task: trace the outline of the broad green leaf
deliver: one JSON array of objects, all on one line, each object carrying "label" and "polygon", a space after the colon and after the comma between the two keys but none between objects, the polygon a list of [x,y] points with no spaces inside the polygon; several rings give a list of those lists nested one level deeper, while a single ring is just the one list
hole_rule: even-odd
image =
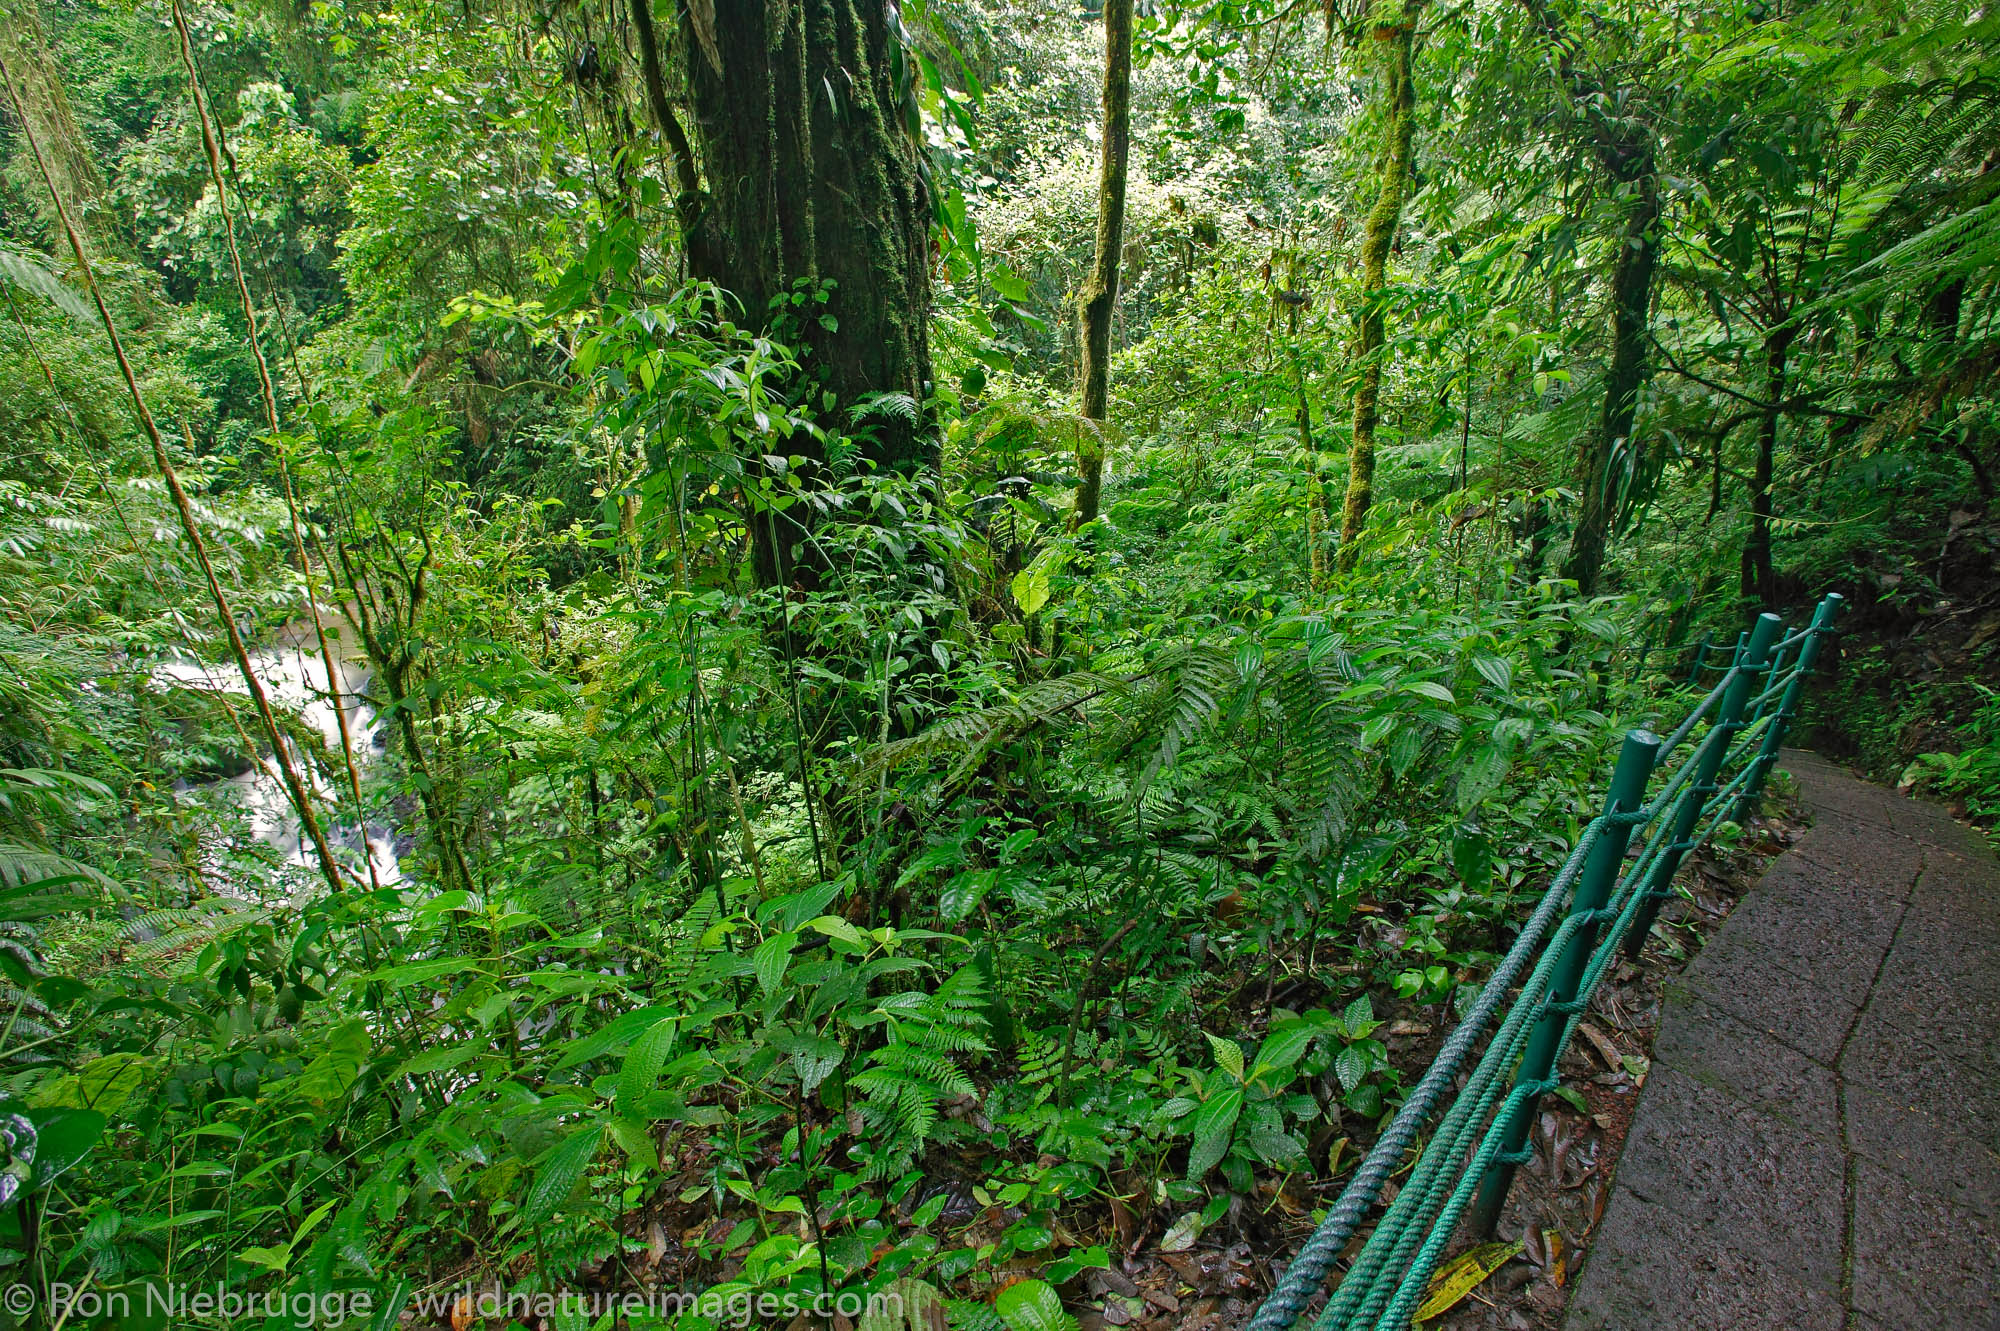
[{"label": "broad green leaf", "polygon": [[95,1110],[109,1117],[115,1116],[140,1088],[151,1065],[151,1060],[133,1053],[112,1053],[87,1062],[79,1072],[59,1079],[32,1097],[30,1103],[38,1107],[69,1107]]},{"label": "broad green leaf", "polygon": [[73,1108],[31,1110],[29,1116],[35,1127],[35,1148],[33,1166],[33,1186],[44,1188],[77,1166],[102,1136],[107,1126],[107,1116],[94,1110]]},{"label": "broad green leaf", "polygon": [[1033,615],[1042,609],[1050,598],[1051,584],[1047,568],[1032,565],[1015,574],[1010,584],[1010,591],[1018,607],[1024,615]]},{"label": "broad green leaf", "polygon": [[1508,761],[1506,753],[1494,745],[1485,745],[1475,750],[1462,769],[1457,783],[1456,796],[1461,813],[1468,813],[1500,788],[1508,767]]},{"label": "broad green leaf", "polygon": [[372,1043],[364,1021],[355,1017],[334,1029],[321,1054],[308,1065],[295,1084],[298,1093],[304,1098],[325,1105],[344,1097],[356,1082],[372,1048]]},{"label": "broad green leaf", "polygon": [[609,1122],[606,1129],[615,1144],[632,1163],[643,1170],[649,1171],[658,1167],[657,1147],[648,1124],[640,1120],[620,1117]]},{"label": "broad green leaf", "polygon": [[1300,1168],[1308,1164],[1303,1144],[1295,1137],[1275,1127],[1262,1126],[1248,1133],[1248,1145],[1259,1157],[1268,1163],[1286,1168]]},{"label": "broad green leaf", "polygon": [[235,1255],[238,1260],[260,1266],[281,1275],[289,1264],[291,1253],[289,1246],[272,1246],[268,1247],[252,1246],[238,1251]]},{"label": "broad green leaf", "polygon": [[986,869],[960,873],[947,882],[940,896],[939,912],[947,922],[957,923],[974,911],[998,879],[998,870]]},{"label": "broad green leaf", "polygon": [[1241,1048],[1234,1040],[1226,1039],[1204,1031],[1205,1037],[1209,1042],[1218,1066],[1231,1077],[1240,1082],[1244,1079],[1244,1056]]},{"label": "broad green leaf", "polygon": [[482,1040],[450,1044],[423,1051],[398,1067],[393,1075],[397,1078],[450,1070],[486,1052],[486,1043]]},{"label": "broad green leaf", "polygon": [[560,1071],[616,1050],[625,1049],[642,1033],[663,1018],[676,1015],[676,1009],[654,1005],[622,1014],[597,1030],[579,1038],[568,1045],[562,1058],[555,1063],[555,1070]]},{"label": "broad green leaf", "polygon": [[1400,715],[1394,712],[1383,712],[1371,718],[1362,729],[1361,742],[1364,747],[1373,748],[1379,745],[1383,740],[1397,731],[1401,721]]},{"label": "broad green leaf", "polygon": [[658,1022],[638,1037],[629,1048],[619,1074],[614,1099],[617,1112],[624,1117],[636,1117],[644,1096],[652,1091],[677,1035],[678,1023],[669,1017]]},{"label": "broad green leaf", "polygon": [[1455,832],[1451,849],[1454,868],[1466,889],[1476,894],[1485,892],[1491,882],[1494,860],[1492,846],[1487,837],[1475,828],[1462,826]]},{"label": "broad green leaf", "polygon": [[1075,1331],[1077,1323],[1065,1310],[1055,1289],[1044,1281],[1031,1279],[1018,1282],[1001,1291],[995,1299],[994,1307],[1011,1331]]},{"label": "broad green leaf", "polygon": [[1199,1181],[1228,1153],[1235,1125],[1243,1106],[1244,1091],[1240,1085],[1232,1085],[1202,1105],[1189,1121],[1193,1142],[1190,1149],[1188,1178]]},{"label": "broad green leaf", "polygon": [[930,1331],[946,1322],[946,1311],[943,1296],[937,1287],[921,1279],[905,1277],[890,1282],[882,1292],[886,1297],[868,1299],[856,1331]]},{"label": "broad green leaf", "polygon": [[835,915],[823,915],[811,921],[809,927],[823,935],[865,950],[870,946],[868,939],[856,926],[842,917]]},{"label": "broad green leaf", "polygon": [[774,994],[791,962],[798,939],[797,933],[786,931],[771,936],[756,948],[752,958],[754,971],[760,987],[766,995]]},{"label": "broad green leaf", "polygon": [[1306,1022],[1295,1021],[1283,1024],[1268,1034],[1257,1054],[1255,1062],[1258,1074],[1265,1070],[1280,1071],[1292,1068],[1305,1053],[1316,1033]]},{"label": "broad green leaf", "polygon": [[546,1153],[523,1202],[520,1214],[524,1224],[537,1225],[549,1218],[567,1199],[584,1176],[595,1156],[601,1140],[602,1130],[600,1125],[593,1123],[579,1128]]}]

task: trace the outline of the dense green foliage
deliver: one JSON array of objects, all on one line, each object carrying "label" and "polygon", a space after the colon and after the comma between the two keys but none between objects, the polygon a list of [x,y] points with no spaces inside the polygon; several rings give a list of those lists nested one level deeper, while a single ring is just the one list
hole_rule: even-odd
[{"label": "dense green foliage", "polygon": [[[725,0],[633,13],[626,3],[182,5],[219,155],[211,166],[169,6],[6,2],[0,295],[0,1054],[0,1279],[136,1290],[149,1280],[376,1301],[446,1290],[894,1290],[974,1331],[1054,1326],[1058,1287],[1154,1223],[1271,1239],[1400,1097],[1390,1035],[1441,1028],[1482,979],[1598,798],[1620,732],[1679,714],[1693,645],[1831,589],[1851,600],[1843,662],[1810,716],[1821,745],[2000,817],[2000,415],[2000,20],[1965,3],[1272,5],[1256,0],[1140,10],[1107,421],[1077,413],[1077,310],[1097,228],[1099,24],[1067,7],[938,0],[904,11],[874,119],[910,135],[933,231],[927,326],[929,391],[837,396],[843,337],[876,294],[805,278],[755,312],[693,273],[683,235],[734,182],[681,136]],[[244,633],[342,868],[337,891],[301,845],[214,602]],[[1354,542],[1339,544],[1357,385],[1374,381],[1373,486]],[[1069,523],[1079,451],[1106,452],[1101,518]],[[312,603],[344,670],[349,737],[332,726]],[[937,470],[872,465],[890,437],[936,444]],[[186,517],[133,409],[136,393],[160,423]],[[1402,114],[1401,213],[1378,208]],[[1369,216],[1394,238],[1370,292]],[[92,285],[133,364],[127,390]]]}]

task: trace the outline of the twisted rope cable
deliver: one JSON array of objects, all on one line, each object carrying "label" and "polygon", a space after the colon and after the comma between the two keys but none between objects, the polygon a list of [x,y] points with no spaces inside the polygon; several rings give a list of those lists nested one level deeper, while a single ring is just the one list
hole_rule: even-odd
[{"label": "twisted rope cable", "polygon": [[[1714,728],[1674,771],[1654,798],[1636,810],[1592,818],[1472,1007],[1250,1323],[1250,1331],[1288,1331],[1324,1282],[1326,1274],[1379,1196],[1536,949],[1541,952],[1515,1002],[1413,1170],[1319,1320],[1322,1331],[1343,1327],[1359,1301],[1364,1317],[1378,1311],[1389,1296],[1374,1278],[1378,1271],[1396,1269],[1420,1236],[1425,1243],[1398,1283],[1383,1328],[1408,1315],[1402,1290],[1421,1291],[1479,1178],[1498,1150],[1498,1131],[1506,1116],[1487,1117],[1494,1081],[1516,1061],[1530,1020],[1553,1010],[1566,1015],[1565,1047],[1641,902],[1671,889],[1646,886],[1662,857],[1704,846],[1718,825],[1713,821],[1692,841],[1671,840],[1664,821],[1646,839],[1635,861],[1622,873],[1606,909],[1569,916],[1544,940],[1596,839],[1610,826],[1644,826],[1685,799],[1700,799],[1703,818],[1735,800],[1757,773],[1754,761],[1718,789],[1689,786],[1701,752],[1711,743],[1728,743],[1723,770],[1760,743],[1773,718],[1761,716],[1749,724]],[[1598,941],[1575,1002],[1559,1005],[1539,1002],[1555,959],[1577,929],[1609,919],[1615,923]],[[1660,746],[1662,759],[1685,741],[1739,673],[1777,676],[1752,703],[1775,697],[1799,672],[1736,663]],[[1466,1137],[1481,1120],[1488,1122],[1487,1139],[1449,1197],[1437,1197],[1435,1177],[1463,1152]],[[1553,1088],[1531,1082],[1509,1092],[1502,1109]]]},{"label": "twisted rope cable", "polygon": [[[1446,1195],[1430,1185],[1433,1176],[1463,1154],[1465,1136],[1485,1118],[1491,1095],[1488,1078],[1466,1088],[1427,1148],[1423,1187],[1414,1174],[1371,1239],[1369,1248],[1386,1243],[1382,1257],[1370,1263],[1367,1248],[1344,1280],[1342,1294],[1350,1283],[1357,1284],[1362,1294],[1358,1317],[1345,1326],[1368,1327],[1395,1286],[1379,1281],[1378,1274],[1403,1269],[1413,1247],[1440,1223],[1436,1213]],[[1549,945],[1482,1063],[1500,1071],[1516,1066],[1530,1032],[1546,1012],[1567,1015],[1561,1047],[1566,1046],[1590,999],[1607,945],[1602,937],[1571,1001],[1558,1004],[1543,995],[1547,979],[1570,936],[1586,925],[1615,921],[1608,945],[1613,951],[1624,936],[1657,862],[1670,842],[1656,833],[1620,877],[1603,909],[1570,915]],[[1669,807],[1689,768],[1684,764],[1683,773],[1637,813],[1652,820]],[[1336,1296],[1319,1324],[1322,1331],[1333,1331],[1342,1325],[1330,1316],[1353,1301]],[[1498,1134],[1507,1117],[1505,1111],[1491,1118],[1487,1131]],[[1418,1198],[1405,1207],[1406,1198]]]},{"label": "twisted rope cable", "polygon": [[1361,1222],[1461,1064],[1549,930],[1589,850],[1603,830],[1603,818],[1588,825],[1464,1020],[1453,1032],[1308,1241],[1301,1248],[1249,1324],[1249,1331],[1288,1331],[1323,1284],[1332,1263]]}]

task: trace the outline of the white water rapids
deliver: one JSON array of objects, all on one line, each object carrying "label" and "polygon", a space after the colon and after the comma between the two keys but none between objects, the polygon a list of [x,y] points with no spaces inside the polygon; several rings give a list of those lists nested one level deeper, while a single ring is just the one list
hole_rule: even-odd
[{"label": "white water rapids", "polygon": [[[382,819],[357,820],[344,769],[338,766],[342,735],[311,623],[299,621],[287,625],[270,643],[250,651],[251,664],[274,711],[296,713],[319,732],[336,766],[331,776],[293,747],[293,761],[311,788],[316,815],[344,865],[356,866],[363,882],[369,877],[360,857],[365,853],[375,881],[385,886],[401,881],[393,827]],[[274,759],[260,750],[257,761],[241,774],[209,783],[209,789],[229,789],[229,801],[245,814],[256,837],[294,864],[317,870],[317,860],[304,838]],[[346,714],[356,767],[365,784],[370,768],[381,759],[386,738],[375,710],[363,697],[371,672],[363,661],[351,658],[342,645],[354,638],[351,626],[334,640],[340,705]],[[235,663],[215,664],[179,659],[158,664],[154,676],[179,687],[234,695],[245,733],[261,742],[261,729],[248,705],[248,690]],[[340,620],[337,611],[321,610],[330,628]]]}]

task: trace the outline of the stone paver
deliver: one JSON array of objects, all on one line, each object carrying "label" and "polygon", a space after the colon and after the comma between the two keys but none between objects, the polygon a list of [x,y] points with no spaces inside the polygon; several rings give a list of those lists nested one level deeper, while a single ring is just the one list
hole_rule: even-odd
[{"label": "stone paver", "polygon": [[1782,766],[1796,777],[1815,823],[1714,934],[1683,976],[1669,984],[1653,1061],[1607,1206],[1570,1300],[1566,1331],[1871,1331],[1942,1327],[2000,1331],[2000,866],[1981,837],[1936,808],[1854,778],[1813,755],[1787,750]]}]

